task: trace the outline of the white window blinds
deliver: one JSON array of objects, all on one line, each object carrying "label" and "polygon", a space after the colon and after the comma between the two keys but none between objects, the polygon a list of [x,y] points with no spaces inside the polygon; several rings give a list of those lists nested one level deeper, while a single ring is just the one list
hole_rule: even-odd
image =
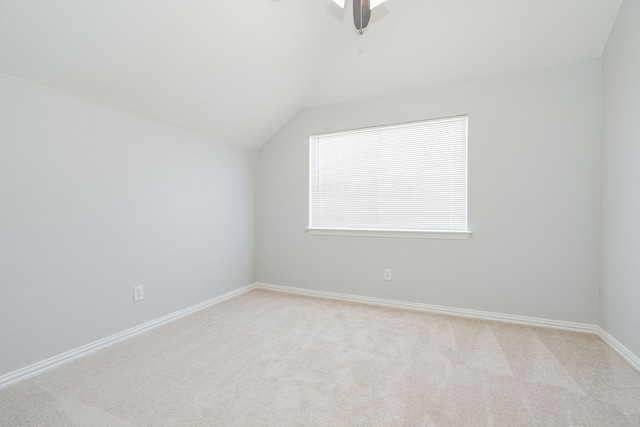
[{"label": "white window blinds", "polygon": [[310,228],[370,230],[447,231],[467,231],[467,116],[456,117],[337,133],[310,136]]}]

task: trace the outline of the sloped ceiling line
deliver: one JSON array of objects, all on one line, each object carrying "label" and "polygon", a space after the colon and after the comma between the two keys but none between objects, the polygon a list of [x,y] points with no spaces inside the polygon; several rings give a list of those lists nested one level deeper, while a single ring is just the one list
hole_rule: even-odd
[{"label": "sloped ceiling line", "polygon": [[205,0],[113,0],[106,2],[99,0],[0,0],[0,73],[120,108],[251,149],[257,149],[303,108],[383,96],[453,81],[478,78],[601,56],[622,0],[486,0],[389,0],[373,11],[370,27],[364,36],[355,36],[352,19],[330,0],[248,0],[240,2],[213,2]]}]

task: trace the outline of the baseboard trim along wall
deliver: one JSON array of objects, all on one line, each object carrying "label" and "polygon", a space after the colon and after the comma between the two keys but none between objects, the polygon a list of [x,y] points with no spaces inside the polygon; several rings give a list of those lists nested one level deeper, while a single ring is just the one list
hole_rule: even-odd
[{"label": "baseboard trim along wall", "polygon": [[280,292],[368,304],[395,308],[399,308],[478,319],[497,321],[528,326],[541,327],[599,335],[613,350],[640,372],[640,359],[614,338],[598,326],[580,323],[553,320],[465,309],[394,300],[322,291],[262,283],[256,283],[255,288]]},{"label": "baseboard trim along wall", "polygon": [[599,327],[598,328],[598,334],[608,345],[637,370],[640,372],[640,358],[628,349],[608,333]]},{"label": "baseboard trim along wall", "polygon": [[356,302],[380,306],[406,309],[471,318],[504,322],[532,326],[541,327],[596,334],[598,328],[594,325],[521,316],[441,306],[404,301],[378,298],[348,294],[336,293],[262,283],[257,283],[256,288],[288,293],[333,299],[352,302]]},{"label": "baseboard trim along wall", "polygon": [[552,320],[522,316],[440,306],[427,304],[338,293],[261,283],[253,283],[170,314],[80,347],[9,373],[0,377],[0,389],[35,376],[124,340],[179,319],[198,311],[212,306],[254,289],[261,289],[285,293],[301,295],[381,306],[421,311],[463,317],[497,321],[537,327],[541,327],[586,333],[597,334],[618,354],[637,370],[640,371],[640,358],[633,353],[605,331],[598,326],[579,323]]},{"label": "baseboard trim along wall", "polygon": [[207,308],[244,293],[256,287],[256,284],[250,284],[186,308],[139,325],[129,329],[55,356],[1,376],[0,377],[0,389],[38,375],[79,358],[83,357],[117,343],[189,315],[197,311]]}]

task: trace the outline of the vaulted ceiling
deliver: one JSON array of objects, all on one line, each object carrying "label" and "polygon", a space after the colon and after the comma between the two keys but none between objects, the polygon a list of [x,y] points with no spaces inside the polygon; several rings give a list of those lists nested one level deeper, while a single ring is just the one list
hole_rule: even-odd
[{"label": "vaulted ceiling", "polygon": [[388,0],[372,12],[372,21],[365,36],[355,34],[349,1],[345,10],[326,0],[0,0],[0,73],[104,103],[254,150],[303,108],[382,96],[452,81],[473,79],[601,56],[622,0]]}]

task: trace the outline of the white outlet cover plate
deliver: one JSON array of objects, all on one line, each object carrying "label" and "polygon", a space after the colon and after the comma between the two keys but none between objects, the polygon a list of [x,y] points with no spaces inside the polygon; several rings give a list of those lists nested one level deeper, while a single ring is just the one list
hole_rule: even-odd
[{"label": "white outlet cover plate", "polygon": [[136,302],[144,299],[143,286],[137,286],[133,288],[133,298],[134,302]]}]

